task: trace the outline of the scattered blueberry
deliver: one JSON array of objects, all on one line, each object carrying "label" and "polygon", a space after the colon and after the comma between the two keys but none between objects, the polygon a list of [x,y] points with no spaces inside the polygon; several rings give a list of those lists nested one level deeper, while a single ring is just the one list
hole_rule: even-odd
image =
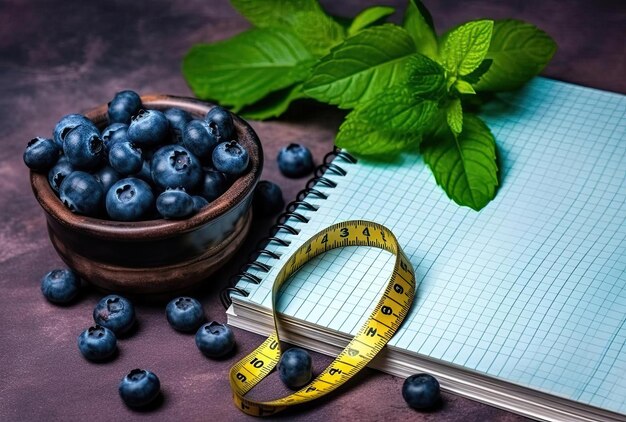
[{"label": "scattered blueberry", "polygon": [[118,142],[128,141],[127,133],[128,129],[128,125],[123,123],[113,123],[106,128],[102,133],[102,139],[104,143],[105,149],[108,154],[109,149],[110,151],[111,146]]},{"label": "scattered blueberry", "polygon": [[227,110],[219,106],[214,106],[206,115],[205,119],[209,126],[212,133],[218,142],[228,141],[234,139],[235,133],[233,119],[231,113]]},{"label": "scattered blueberry", "polygon": [[42,293],[47,300],[56,304],[66,304],[72,301],[78,294],[80,287],[80,279],[71,269],[56,269],[47,273],[41,280],[41,289]]},{"label": "scattered blueberry", "polygon": [[108,156],[110,165],[119,173],[125,176],[139,172],[143,165],[142,150],[134,145],[133,143],[127,142],[118,142],[111,147]]},{"label": "scattered blueberry", "polygon": [[175,330],[183,332],[189,332],[197,330],[204,320],[204,312],[201,303],[194,298],[186,297],[179,297],[169,302],[166,307],[166,316],[169,323]]},{"label": "scattered blueberry", "polygon": [[108,117],[110,123],[120,123],[129,124],[132,116],[133,116],[142,108],[141,99],[138,94],[130,90],[125,90],[117,93],[114,97],[111,102],[108,103]]},{"label": "scattered blueberry", "polygon": [[154,207],[154,195],[149,185],[141,179],[129,177],[118,181],[108,190],[106,197],[106,210],[111,219],[121,221],[136,221],[145,218]]},{"label": "scattered blueberry", "polygon": [[62,180],[59,190],[59,196],[64,205],[73,213],[91,216],[95,215],[100,211],[104,195],[102,186],[93,175],[82,171],[74,171]]},{"label": "scattered blueberry", "polygon": [[151,170],[152,178],[156,184],[163,189],[181,187],[191,192],[198,185],[202,177],[202,170],[198,158],[192,153],[184,147],[180,145],[169,145],[161,148],[153,155],[151,162]]},{"label": "scattered blueberry", "polygon": [[436,406],[440,401],[440,387],[438,381],[432,375],[421,373],[408,377],[404,382],[402,389],[402,395],[407,404],[414,409],[427,409]]},{"label": "scattered blueberry", "polygon": [[111,357],[115,352],[117,348],[117,339],[114,333],[107,328],[99,325],[95,325],[82,332],[78,337],[78,347],[83,356],[90,361],[102,361]]},{"label": "scattered blueberry", "polygon": [[117,335],[127,332],[132,328],[135,323],[135,312],[133,304],[127,299],[118,295],[108,295],[100,300],[94,309],[93,314],[94,322],[111,330]]},{"label": "scattered blueberry", "polygon": [[215,358],[224,356],[233,350],[235,344],[233,331],[226,325],[212,321],[200,327],[197,332],[195,337],[195,341],[198,348],[205,356]]},{"label": "scattered blueberry", "polygon": [[170,134],[169,122],[162,112],[155,110],[144,110],[142,109],[133,117],[128,129],[127,135],[130,141],[141,146],[153,146],[165,143]]},{"label": "scattered blueberry", "polygon": [[216,146],[212,153],[213,165],[217,170],[227,174],[235,176],[244,173],[248,166],[249,160],[249,156],[246,149],[236,141],[227,141]]},{"label": "scattered blueberry", "polygon": [[66,136],[69,131],[77,126],[82,125],[92,126],[95,130],[95,125],[88,119],[84,116],[79,114],[68,114],[61,118],[54,128],[53,134],[53,138],[56,144],[61,148],[63,148],[63,143]]},{"label": "scattered blueberry", "polygon": [[118,181],[122,176],[110,166],[108,165],[104,166],[96,172],[95,171],[94,176],[102,186],[105,194],[109,191],[110,187]]},{"label": "scattered blueberry", "polygon": [[50,170],[48,174],[48,180],[50,185],[54,191],[58,194],[62,181],[70,174],[74,171],[74,169],[69,162],[66,157],[62,156],[57,162]]},{"label": "scattered blueberry", "polygon": [[208,205],[209,205],[209,203],[204,197],[195,195],[197,196],[192,196],[192,198],[194,206],[194,214],[198,212],[203,208]]},{"label": "scattered blueberry", "polygon": [[183,143],[187,149],[200,158],[210,158],[213,150],[218,143],[218,138],[213,135],[207,122],[202,120],[191,120],[186,126],[183,133]]},{"label": "scattered blueberry", "polygon": [[307,147],[297,144],[292,143],[280,150],[277,157],[279,169],[283,175],[293,178],[302,177],[312,172],[314,165],[311,152]]},{"label": "scattered blueberry", "polygon": [[95,127],[88,125],[79,125],[69,131],[65,137],[63,145],[63,150],[68,159],[73,166],[80,169],[93,169],[99,166],[102,162],[105,152],[104,145],[99,133]]},{"label": "scattered blueberry", "polygon": [[221,172],[209,169],[204,172],[204,176],[201,182],[201,195],[209,202],[213,201],[223,194],[227,190],[228,186],[228,182],[226,176]]},{"label": "scattered blueberry", "polygon": [[159,396],[160,390],[160,382],[158,377],[152,372],[148,370],[138,369],[132,369],[122,380],[119,385],[119,392],[120,396],[126,405],[132,408],[136,408],[143,407],[153,402]]},{"label": "scattered blueberry", "polygon": [[278,364],[279,379],[290,389],[299,389],[308,383],[312,377],[312,359],[308,352],[300,348],[292,347],[282,354]]},{"label": "scattered blueberry", "polygon": [[284,201],[282,192],[279,186],[271,181],[263,180],[258,183],[255,189],[254,198],[254,209],[262,216],[274,215],[283,209],[284,205]]},{"label": "scattered blueberry", "polygon": [[23,155],[24,162],[31,170],[39,172],[46,172],[50,170],[58,160],[62,149],[51,139],[36,137],[29,141]]},{"label": "scattered blueberry", "polygon": [[194,202],[191,196],[184,191],[184,189],[176,188],[168,188],[158,196],[156,203],[156,207],[161,216],[166,219],[179,219],[187,217],[194,213]]},{"label": "scattered blueberry", "polygon": [[170,108],[166,110],[165,109],[164,114],[170,123],[170,127],[175,143],[182,143],[183,138],[183,134],[186,126],[193,118],[190,113],[181,109],[177,108]]}]

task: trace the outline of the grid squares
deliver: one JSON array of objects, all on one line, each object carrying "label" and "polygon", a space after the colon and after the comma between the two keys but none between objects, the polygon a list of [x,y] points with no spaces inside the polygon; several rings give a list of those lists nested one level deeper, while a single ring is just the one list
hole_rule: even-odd
[{"label": "grid squares", "polygon": [[[500,101],[491,103],[481,114],[496,137],[502,161],[500,190],[495,200],[478,213],[450,202],[418,156],[402,156],[399,162],[386,164],[360,160],[358,164],[337,162],[348,171],[346,176],[325,175],[337,183],[337,188],[315,187],[328,194],[330,199],[306,198],[319,207],[318,211],[298,210],[311,219],[308,224],[289,221],[302,232],[297,236],[279,234],[293,242],[290,247],[278,249],[286,257],[317,231],[331,224],[348,219],[367,219],[386,225],[395,233],[416,271],[418,288],[414,305],[391,345],[476,370],[488,375],[626,414],[626,179],[626,97],[537,77],[520,92],[502,95]],[[279,312],[353,335],[370,313],[387,280],[394,261],[387,251],[360,247],[331,251],[309,262],[287,285],[278,305]],[[251,294],[246,300],[271,307],[271,281],[281,265],[263,257],[273,268],[269,274],[258,273],[265,281],[257,286],[241,283]]]}]

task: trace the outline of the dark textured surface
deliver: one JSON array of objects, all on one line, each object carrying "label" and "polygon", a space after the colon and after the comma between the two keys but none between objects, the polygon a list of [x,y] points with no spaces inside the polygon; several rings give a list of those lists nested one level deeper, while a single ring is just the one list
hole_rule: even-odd
[{"label": "dark textured surface", "polygon": [[[21,155],[27,140],[36,135],[48,135],[62,114],[84,110],[108,100],[118,89],[131,88],[143,93],[158,92],[181,95],[191,94],[180,74],[181,57],[193,43],[221,39],[237,33],[248,25],[223,1],[190,0],[176,3],[163,0],[144,2],[110,1],[12,1],[0,2],[0,180],[2,191],[0,237],[0,323],[3,329],[0,338],[0,420],[108,420],[137,419],[238,420],[246,417],[231,405],[227,372],[236,357],[221,361],[209,361],[196,350],[192,336],[176,333],[167,326],[163,305],[138,303],[139,328],[134,335],[120,342],[120,356],[109,364],[92,364],[83,360],[77,351],[76,336],[91,323],[91,311],[101,294],[89,290],[73,305],[63,308],[46,303],[39,291],[39,280],[46,271],[61,265],[46,235],[43,213],[32,196]],[[532,21],[554,36],[561,47],[545,74],[559,79],[620,92],[626,92],[626,49],[624,42],[626,11],[621,1],[547,1],[445,0],[427,1],[440,30],[467,19],[479,17],[514,17]],[[338,394],[306,408],[278,417],[291,420],[387,420],[518,421],[521,417],[446,393],[443,408],[431,413],[418,413],[407,408],[400,395],[402,380],[367,369]],[[274,158],[280,146],[295,140],[310,146],[318,162],[329,148],[342,115],[329,108],[300,104],[279,121],[252,123],[264,144],[266,159],[264,178],[280,183],[288,200],[301,188],[304,180],[287,180],[278,174]],[[160,376],[165,395],[160,407],[140,414],[124,408],[117,394],[117,384],[126,372],[135,367],[149,368]],[[207,288],[198,294],[210,319],[225,320],[217,295],[238,263],[234,263],[207,282]],[[355,1],[325,2],[334,13],[347,15],[375,2]],[[260,343],[262,338],[236,329],[239,357]],[[268,397],[285,392],[274,375],[255,396]],[[246,242],[248,251],[271,221],[258,221],[254,238]],[[331,359],[315,354],[313,359],[318,370]],[[383,3],[403,5],[405,1]]]}]

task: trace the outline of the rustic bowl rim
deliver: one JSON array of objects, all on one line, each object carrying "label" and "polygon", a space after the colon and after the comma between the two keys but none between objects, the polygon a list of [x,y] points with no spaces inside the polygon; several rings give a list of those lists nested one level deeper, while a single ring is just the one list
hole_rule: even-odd
[{"label": "rustic bowl rim", "polygon": [[[250,167],[248,172],[234,182],[225,193],[192,217],[181,220],[167,220],[163,219],[134,222],[127,222],[108,220],[74,214],[63,205],[49,185],[47,173],[30,172],[31,187],[37,200],[47,215],[68,229],[97,237],[125,241],[160,239],[169,237],[201,227],[227,213],[243,200],[251,194],[260,177],[263,166],[263,154],[261,144],[255,132],[248,123],[233,113],[234,120],[239,140],[248,148],[250,155]],[[140,97],[145,107],[162,110],[173,107],[177,107],[187,111],[196,117],[202,117],[215,105],[192,98],[162,94],[151,94]],[[107,105],[103,104],[83,114],[99,126],[107,125]]]}]

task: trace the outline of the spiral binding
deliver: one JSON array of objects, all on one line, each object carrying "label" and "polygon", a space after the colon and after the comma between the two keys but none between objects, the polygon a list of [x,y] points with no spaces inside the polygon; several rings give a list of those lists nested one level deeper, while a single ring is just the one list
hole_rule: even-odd
[{"label": "spiral binding", "polygon": [[273,243],[278,246],[289,246],[291,241],[275,237],[281,230],[293,235],[299,235],[299,230],[285,223],[289,218],[293,218],[303,223],[308,223],[309,219],[296,211],[299,207],[312,211],[317,211],[318,207],[304,200],[310,195],[323,199],[327,199],[327,195],[314,188],[317,185],[335,189],[337,183],[325,177],[326,172],[343,177],[347,174],[346,170],[333,162],[336,157],[353,164],[358,160],[348,153],[336,147],[324,156],[322,164],[315,169],[313,177],[307,181],[305,188],[298,193],[295,200],[286,205],[284,213],[279,215],[275,223],[270,229],[269,236],[261,240],[255,249],[250,255],[247,263],[240,268],[240,272],[232,276],[229,281],[229,286],[223,289],[220,294],[222,305],[227,309],[232,303],[231,294],[236,294],[247,297],[249,292],[235,285],[241,279],[258,285],[263,280],[258,276],[247,271],[251,268],[267,273],[271,270],[271,266],[256,260],[257,256],[264,255],[277,260],[281,255],[266,248]]}]

